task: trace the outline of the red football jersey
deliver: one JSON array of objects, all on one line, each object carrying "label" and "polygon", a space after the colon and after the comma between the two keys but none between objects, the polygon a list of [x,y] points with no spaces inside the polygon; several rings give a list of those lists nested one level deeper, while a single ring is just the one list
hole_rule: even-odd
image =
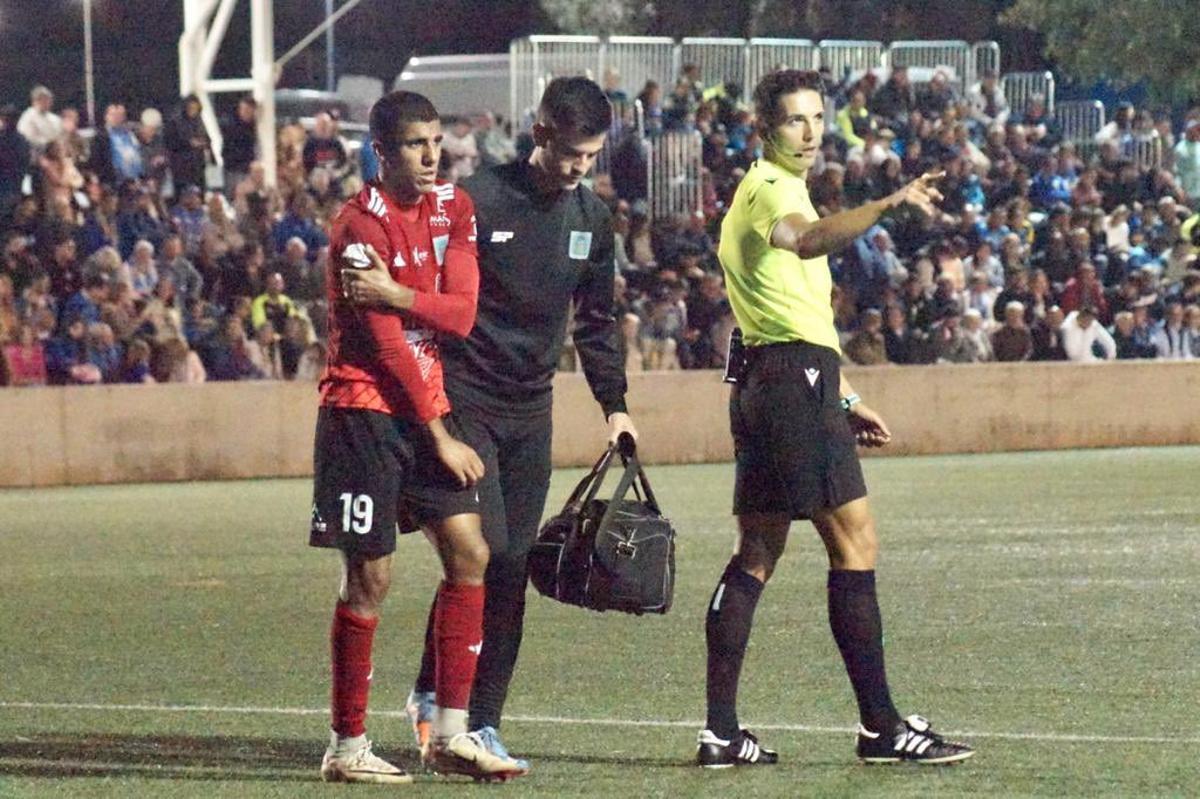
[{"label": "red football jersey", "polygon": [[[453,185],[439,181],[415,206],[402,207],[393,202],[376,182],[368,186],[342,208],[332,226],[327,292],[329,307],[329,344],[327,366],[321,382],[321,405],[371,410],[425,422],[448,413],[450,408],[444,389],[436,333],[442,331],[465,336],[473,323],[478,286],[474,209],[470,196]],[[417,292],[412,310],[404,312],[353,307],[342,297],[339,271],[344,268],[371,268],[365,245],[373,247],[387,265],[392,278]]]}]

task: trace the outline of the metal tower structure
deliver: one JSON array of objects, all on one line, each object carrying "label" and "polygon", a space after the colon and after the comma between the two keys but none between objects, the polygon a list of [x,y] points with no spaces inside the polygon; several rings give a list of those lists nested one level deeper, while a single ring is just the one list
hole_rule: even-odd
[{"label": "metal tower structure", "polygon": [[277,59],[275,55],[274,36],[273,0],[249,0],[251,15],[251,73],[249,77],[214,79],[212,69],[224,40],[233,13],[239,0],[183,0],[184,28],[179,41],[180,96],[195,94],[202,104],[202,118],[213,145],[215,155],[219,161],[222,142],[221,132],[211,100],[213,94],[225,92],[251,93],[257,102],[259,111],[257,127],[260,157],[265,167],[268,182],[274,186],[276,179],[276,133],[275,88],[284,65],[336,23],[341,18],[364,0],[348,0],[313,30]]}]

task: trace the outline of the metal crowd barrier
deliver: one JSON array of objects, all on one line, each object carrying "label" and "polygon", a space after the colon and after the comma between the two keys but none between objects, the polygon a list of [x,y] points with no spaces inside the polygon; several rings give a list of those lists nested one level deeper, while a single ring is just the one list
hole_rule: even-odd
[{"label": "metal crowd barrier", "polygon": [[976,42],[972,47],[972,73],[969,77],[969,81],[972,85],[980,79],[982,75],[989,71],[1001,74],[1001,51],[998,43],[994,41]]},{"label": "metal crowd barrier", "polygon": [[649,204],[652,218],[661,218],[674,214],[692,214],[703,210],[702,135],[695,131],[687,132],[677,131],[666,133],[650,142],[649,175]]},{"label": "metal crowd barrier", "polygon": [[665,84],[678,72],[675,40],[669,37],[610,36],[601,46],[602,75],[614,68],[619,74],[622,88],[631,99],[639,94],[649,79],[661,84],[664,97],[670,92],[671,86]]},{"label": "metal crowd barrier", "polygon": [[824,40],[819,43],[819,67],[828,67],[834,80],[841,81],[846,75],[887,67],[887,52],[883,44],[877,41],[841,40]]},{"label": "metal crowd barrier", "polygon": [[[686,65],[694,64],[699,68],[701,84],[706,88],[726,83],[732,83],[740,87],[745,85],[746,63],[746,40],[738,38],[720,38],[688,37],[681,40],[678,53],[677,64],[680,70]],[[670,93],[674,85],[664,86],[664,96]]]},{"label": "metal crowd barrier", "polygon": [[1060,127],[1064,140],[1074,142],[1090,142],[1105,124],[1105,107],[1100,101],[1068,101],[1056,104],[1054,116]]},{"label": "metal crowd barrier", "polygon": [[1162,167],[1164,158],[1163,143],[1157,131],[1153,131],[1151,137],[1147,139],[1134,139],[1126,145],[1125,149],[1129,158],[1142,169],[1158,169]]},{"label": "metal crowd barrier", "polygon": [[1035,95],[1040,95],[1043,99],[1047,112],[1052,114],[1055,109],[1055,79],[1050,71],[1042,72],[1019,72],[1005,74],[1001,80],[1001,88],[1014,114],[1022,114],[1028,110]]},{"label": "metal crowd barrier", "polygon": [[971,82],[974,78],[974,59],[971,47],[966,41],[947,40],[945,41],[902,41],[893,43],[888,50],[887,63],[891,65],[903,65],[909,68],[934,70],[941,69],[946,73],[951,83],[961,93],[970,88]]},{"label": "metal crowd barrier", "polygon": [[528,128],[545,87],[553,77],[584,75],[600,81],[602,65],[600,51],[602,40],[596,36],[536,35],[514,40],[510,43],[510,64],[512,83],[510,91],[511,118],[519,128]]},{"label": "metal crowd barrier", "polygon": [[819,68],[819,50],[816,44],[810,40],[763,38],[751,38],[747,46],[747,59],[746,78],[743,97],[748,103],[752,96],[754,88],[762,77],[781,68],[812,70]]}]

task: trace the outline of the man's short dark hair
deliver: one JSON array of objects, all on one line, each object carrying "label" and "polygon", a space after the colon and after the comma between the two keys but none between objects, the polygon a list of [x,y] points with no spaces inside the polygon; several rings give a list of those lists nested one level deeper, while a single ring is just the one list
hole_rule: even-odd
[{"label": "man's short dark hair", "polygon": [[756,86],[753,97],[760,133],[766,134],[782,121],[780,115],[779,100],[782,96],[804,90],[816,91],[825,101],[823,81],[819,73],[811,70],[781,70],[765,75]]},{"label": "man's short dark hair", "polygon": [[561,77],[552,80],[546,88],[538,109],[538,121],[544,125],[558,130],[591,137],[607,132],[612,124],[612,105],[598,84],[586,77]]},{"label": "man's short dark hair", "polygon": [[369,119],[369,128],[372,139],[377,142],[384,151],[390,152],[396,150],[400,143],[398,137],[409,124],[416,122],[433,122],[439,118],[437,110],[429,99],[419,93],[403,91],[394,91],[380,98],[371,108]]}]

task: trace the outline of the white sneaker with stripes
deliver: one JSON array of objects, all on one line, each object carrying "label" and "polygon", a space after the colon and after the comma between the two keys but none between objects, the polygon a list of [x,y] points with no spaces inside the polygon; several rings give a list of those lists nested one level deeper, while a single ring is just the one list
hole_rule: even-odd
[{"label": "white sneaker with stripes", "polygon": [[402,769],[382,759],[372,752],[372,742],[366,741],[363,745],[349,752],[340,752],[332,745],[326,750],[320,770],[322,781],[329,782],[403,784],[412,783],[412,777]]},{"label": "white sneaker with stripes", "polygon": [[760,765],[770,765],[778,762],[778,753],[760,745],[756,736],[743,728],[735,738],[728,740],[722,739],[706,728],[698,734],[697,765],[710,769],[721,769],[737,766]]},{"label": "white sneaker with stripes", "polygon": [[857,755],[862,762],[869,764],[890,764],[906,761],[929,765],[941,765],[959,762],[974,756],[974,750],[965,744],[947,741],[932,730],[928,721],[919,715],[911,715],[900,722],[890,734],[870,731],[860,724],[857,737]]}]

